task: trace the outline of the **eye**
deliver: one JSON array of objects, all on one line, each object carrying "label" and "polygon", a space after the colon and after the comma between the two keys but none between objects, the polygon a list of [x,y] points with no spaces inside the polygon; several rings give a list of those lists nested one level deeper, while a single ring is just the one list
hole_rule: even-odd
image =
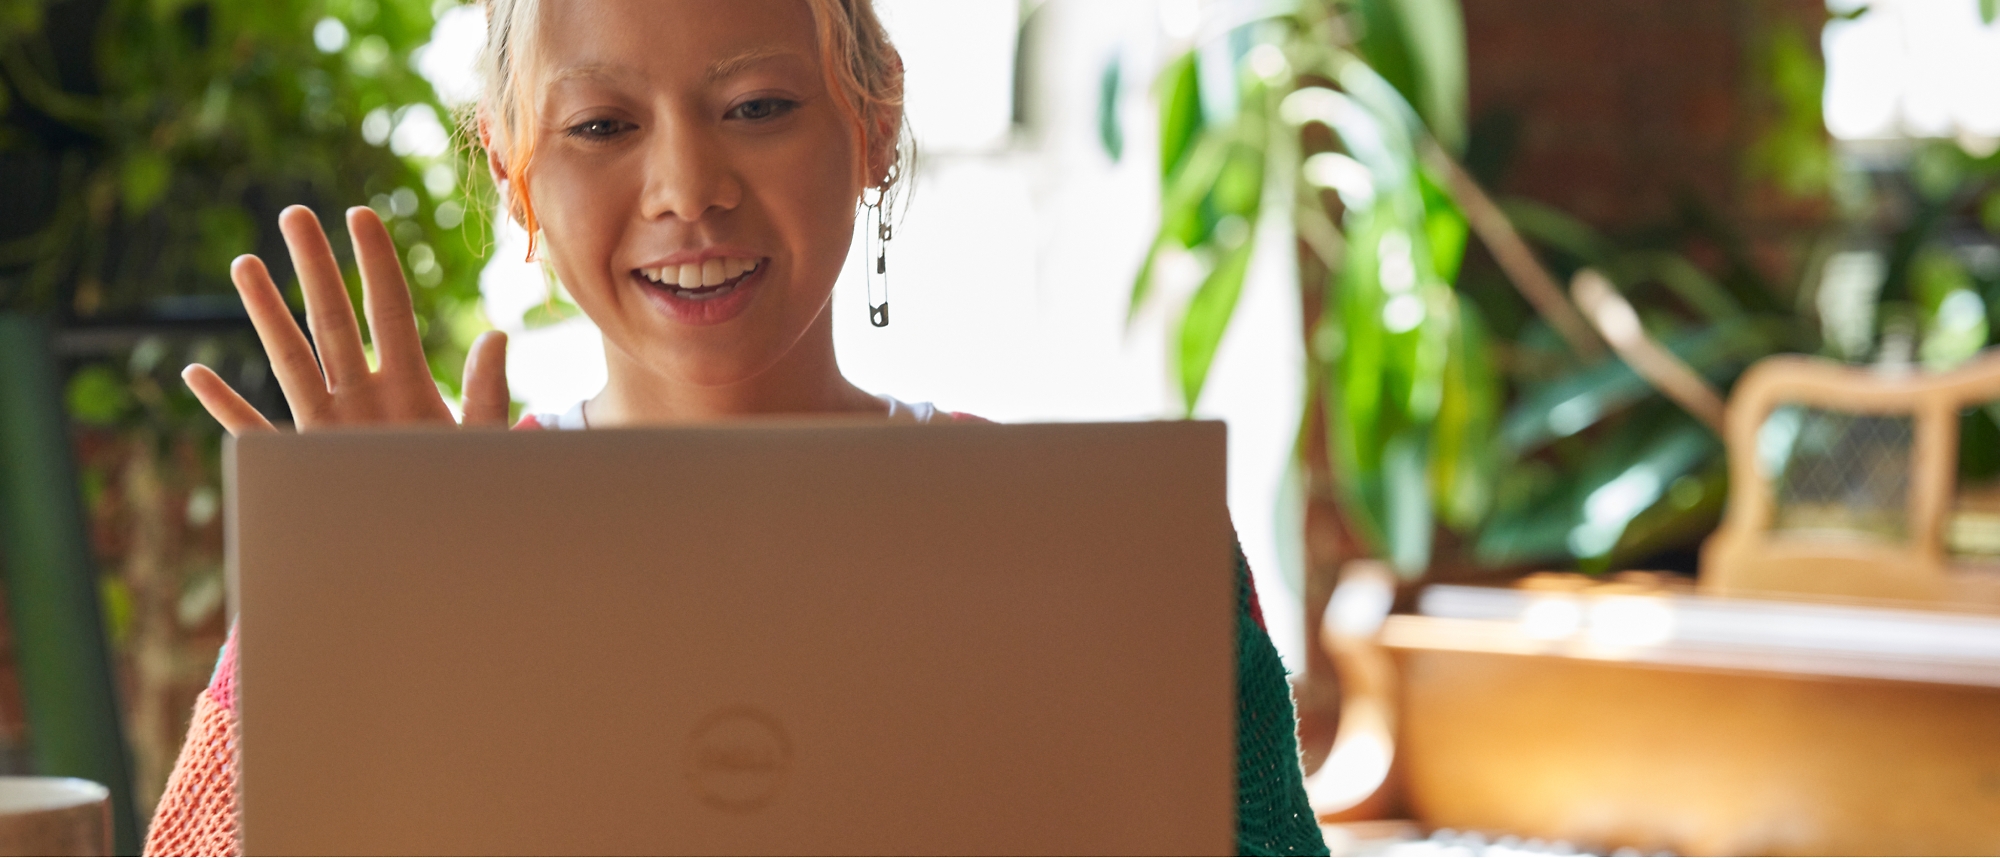
[{"label": "eye", "polygon": [[728,118],[756,121],[771,119],[789,112],[798,106],[797,102],[787,99],[772,97],[754,99],[737,106],[727,114]]},{"label": "eye", "polygon": [[633,128],[630,123],[612,119],[592,119],[577,124],[564,131],[568,136],[589,141],[605,141]]}]

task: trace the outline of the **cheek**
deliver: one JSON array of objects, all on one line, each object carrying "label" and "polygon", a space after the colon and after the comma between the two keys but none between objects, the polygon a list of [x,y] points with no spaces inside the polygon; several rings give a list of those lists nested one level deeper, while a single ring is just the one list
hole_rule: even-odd
[{"label": "cheek", "polygon": [[844,129],[830,125],[809,139],[782,147],[766,160],[767,166],[751,173],[759,177],[753,193],[782,233],[793,258],[797,286],[820,292],[830,291],[846,258],[853,235],[855,207],[860,189],[852,148]]},{"label": "cheek", "polygon": [[547,242],[542,252],[556,264],[566,287],[582,301],[585,293],[609,288],[609,272],[601,262],[610,258],[626,214],[637,206],[638,178],[622,167],[623,159],[594,164],[559,158],[548,158],[531,174],[529,190],[539,225]]}]

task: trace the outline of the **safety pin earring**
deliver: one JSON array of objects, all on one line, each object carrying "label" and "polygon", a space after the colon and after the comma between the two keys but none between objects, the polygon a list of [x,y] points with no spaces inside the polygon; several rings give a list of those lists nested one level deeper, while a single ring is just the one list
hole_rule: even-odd
[{"label": "safety pin earring", "polygon": [[892,226],[886,214],[886,193],[877,190],[875,203],[870,204],[863,202],[869,213],[869,222],[866,237],[867,256],[873,259],[866,274],[870,323],[879,329],[889,325],[888,282],[886,271],[886,245],[892,237]]}]

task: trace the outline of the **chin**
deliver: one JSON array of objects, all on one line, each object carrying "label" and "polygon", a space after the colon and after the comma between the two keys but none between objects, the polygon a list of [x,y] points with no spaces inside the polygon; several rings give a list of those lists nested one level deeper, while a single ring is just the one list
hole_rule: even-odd
[{"label": "chin", "polygon": [[784,355],[773,350],[742,348],[740,343],[731,343],[735,347],[719,349],[678,348],[647,362],[660,374],[697,387],[715,388],[732,386],[752,381],[778,364]]}]

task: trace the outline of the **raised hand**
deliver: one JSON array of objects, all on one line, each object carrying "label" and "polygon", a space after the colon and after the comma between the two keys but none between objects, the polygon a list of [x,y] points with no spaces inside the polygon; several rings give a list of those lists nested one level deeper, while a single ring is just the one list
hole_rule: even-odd
[{"label": "raised hand", "polygon": [[[312,341],[303,335],[262,260],[252,254],[237,258],[230,272],[301,432],[341,425],[451,423],[454,418],[435,386],[422,349],[409,292],[393,242],[378,216],[366,206],[349,209],[346,217],[361,272],[364,306],[380,368],[370,370],[340,268],[314,214],[302,205],[283,210],[278,221],[301,284]],[[504,367],[506,335],[490,331],[475,340],[465,366],[464,425],[506,426],[509,399]],[[233,434],[276,430],[267,420],[208,367],[194,363],[181,375],[208,412]]]}]

